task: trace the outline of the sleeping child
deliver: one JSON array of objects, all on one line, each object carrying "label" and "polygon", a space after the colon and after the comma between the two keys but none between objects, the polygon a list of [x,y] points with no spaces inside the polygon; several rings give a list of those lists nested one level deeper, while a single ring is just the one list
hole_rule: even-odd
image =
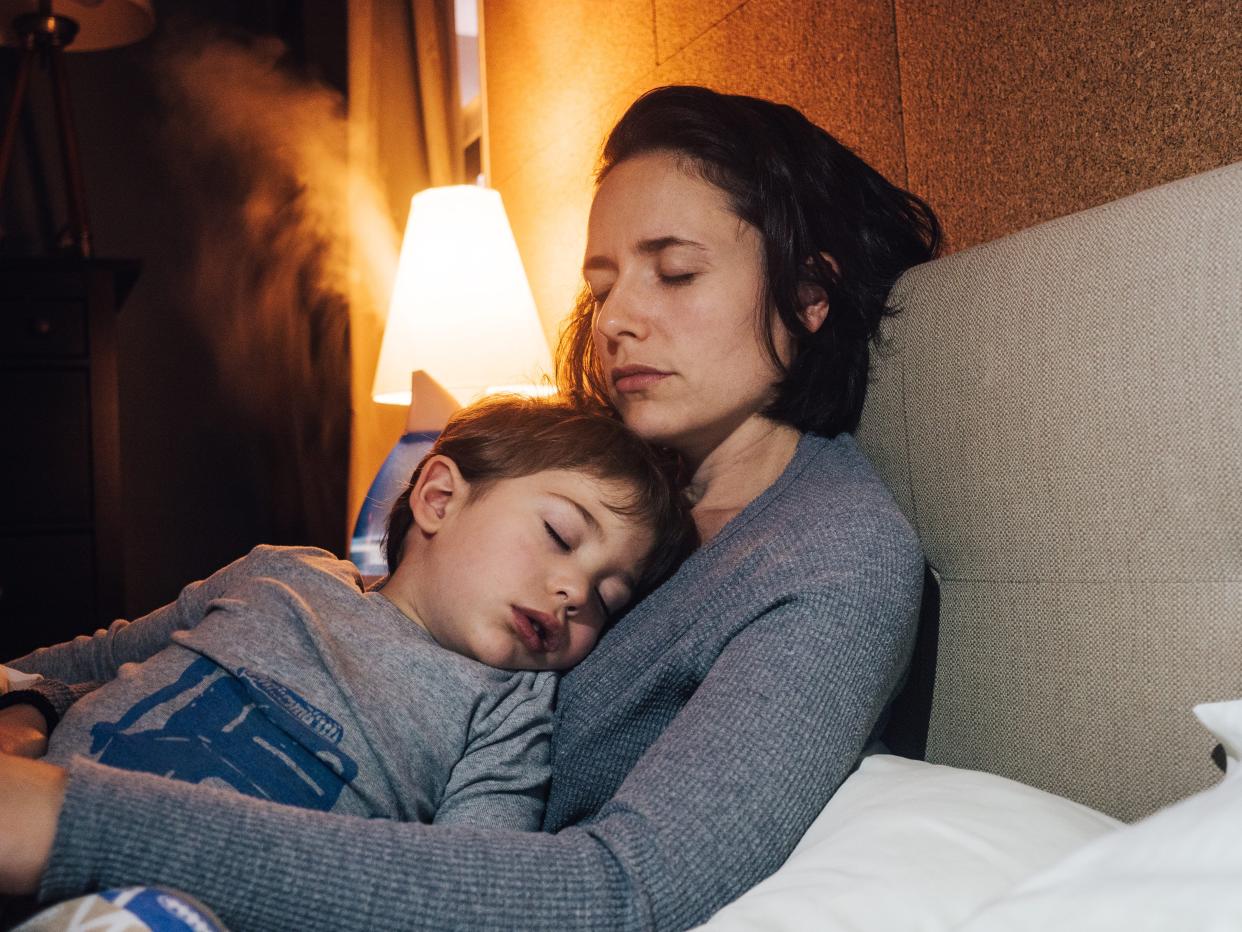
[{"label": "sleeping child", "polygon": [[[134,622],[119,621],[97,634],[34,652],[9,666],[67,684],[104,683],[70,706],[51,735],[47,758],[62,765],[78,754],[112,766],[225,787],[256,797],[307,808],[431,823],[465,822],[528,830],[539,829],[549,770],[549,744],[556,675],[584,658],[611,619],[668,573],[692,546],[693,527],[656,453],[616,420],[551,400],[505,397],[476,404],[455,414],[392,508],[386,547],[390,576],[366,592],[353,565],[315,548],[263,546],[184,590],[176,601]],[[49,687],[35,702],[54,719]]]}]

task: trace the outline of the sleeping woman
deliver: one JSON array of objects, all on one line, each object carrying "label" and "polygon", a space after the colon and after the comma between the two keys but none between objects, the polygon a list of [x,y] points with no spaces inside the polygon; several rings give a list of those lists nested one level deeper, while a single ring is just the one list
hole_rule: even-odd
[{"label": "sleeping woman", "polygon": [[894,186],[792,107],[692,86],[650,91],[630,107],[607,138],[589,222],[582,294],[559,347],[559,380],[570,399],[613,412],[642,437],[680,454],[701,544],[670,579],[625,614],[561,683],[553,725],[550,790],[540,833],[417,824],[307,811],[76,759],[65,768],[17,758],[0,759],[0,890],[60,899],[101,887],[143,883],[179,888],[203,900],[232,928],[366,929],[370,928],[683,929],[700,922],[778,867],[858,760],[903,673],[913,644],[922,578],[918,540],[853,439],[867,385],[869,348],[898,275],[939,251],[940,227],[926,203]]}]

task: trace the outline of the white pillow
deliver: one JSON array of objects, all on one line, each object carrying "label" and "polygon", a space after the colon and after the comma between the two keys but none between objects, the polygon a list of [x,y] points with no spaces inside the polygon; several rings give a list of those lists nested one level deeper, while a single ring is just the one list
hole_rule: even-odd
[{"label": "white pillow", "polygon": [[1218,740],[1224,747],[1227,764],[1226,779],[1236,779],[1242,775],[1242,767],[1239,763],[1242,758],[1242,700],[1197,705],[1193,710],[1200,721]]},{"label": "white pillow", "polygon": [[1228,776],[1212,788],[1166,808],[1141,821],[1091,843],[1054,866],[1026,880],[1007,895],[984,908],[961,928],[961,932],[1020,932],[1024,930],[1091,930],[1095,932],[1222,932],[1242,929],[1242,779],[1238,779],[1238,750],[1242,747],[1242,704],[1241,700],[1196,707],[1195,713],[1225,746],[1230,759]]},{"label": "white pillow", "polygon": [[717,932],[729,930],[837,930],[889,932],[938,932],[952,928],[982,905],[1027,876],[1121,825],[1116,820],[1076,803],[994,775],[929,764],[889,755],[868,756],[834,796],[778,872],[717,913],[702,929]]}]

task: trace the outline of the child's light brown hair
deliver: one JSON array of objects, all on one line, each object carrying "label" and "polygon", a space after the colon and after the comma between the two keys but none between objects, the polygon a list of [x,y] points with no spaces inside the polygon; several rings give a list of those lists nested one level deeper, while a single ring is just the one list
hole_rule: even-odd
[{"label": "child's light brown hair", "polygon": [[606,503],[615,512],[653,530],[654,546],[638,573],[637,597],[656,587],[697,546],[697,536],[685,500],[675,486],[675,460],[648,445],[616,418],[560,399],[502,395],[486,398],[454,414],[390,510],[384,549],[390,573],[400,562],[404,542],[413,520],[408,500],[427,457],[439,454],[451,458],[475,495],[494,482],[555,469],[585,472],[597,480],[620,482],[630,489],[629,497]]}]

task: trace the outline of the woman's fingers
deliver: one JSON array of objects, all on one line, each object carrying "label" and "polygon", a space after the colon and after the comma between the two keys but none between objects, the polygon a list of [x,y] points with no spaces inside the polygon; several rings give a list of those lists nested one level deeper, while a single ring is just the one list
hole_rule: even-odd
[{"label": "woman's fingers", "polygon": [[66,775],[63,769],[46,763],[7,755],[0,755],[0,894],[30,894],[36,891],[49,859],[57,823],[63,802]]},{"label": "woman's fingers", "polygon": [[0,710],[0,753],[31,758],[42,757],[47,748],[46,720],[40,711],[29,705],[15,705]]}]

